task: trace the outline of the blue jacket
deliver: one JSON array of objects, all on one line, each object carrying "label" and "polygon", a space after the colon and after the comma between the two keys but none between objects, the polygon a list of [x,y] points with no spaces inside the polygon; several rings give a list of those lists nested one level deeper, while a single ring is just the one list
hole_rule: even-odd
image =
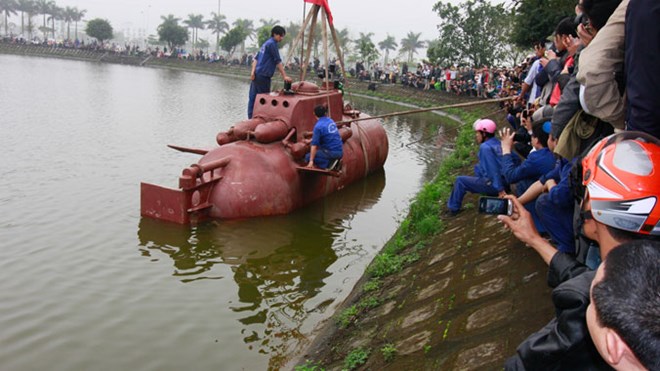
[{"label": "blue jacket", "polygon": [[502,157],[502,172],[505,179],[509,184],[517,183],[516,191],[519,197],[528,189],[530,185],[537,181],[540,177],[553,169],[556,161],[551,151],[547,148],[543,148],[529,154],[526,160],[519,165],[517,165],[513,154],[507,154]]},{"label": "blue jacket", "polygon": [[336,124],[331,118],[325,116],[320,118],[319,118],[313,129],[313,134],[311,144],[317,146],[321,149],[329,151],[335,154],[340,158],[343,154],[343,143],[339,134]]},{"label": "blue jacket", "polygon": [[557,161],[555,168],[540,178],[541,183],[545,184],[547,179],[553,179],[558,184],[549,191],[549,195],[551,202],[559,207],[572,207],[574,204],[574,193],[571,186],[570,179],[570,173],[573,165],[578,159],[574,159],[570,162],[562,158]]},{"label": "blue jacket", "polygon": [[485,178],[489,181],[491,186],[497,190],[498,192],[504,190],[506,183],[502,175],[501,162],[502,153],[500,140],[494,137],[488,139],[480,145],[478,155],[479,162],[475,166],[475,175],[478,177]]},{"label": "blue jacket", "polygon": [[261,47],[260,50],[255,58],[257,61],[257,63],[255,71],[255,75],[271,78],[275,71],[277,64],[281,63],[281,59],[278,48],[277,43],[274,38],[270,37]]}]

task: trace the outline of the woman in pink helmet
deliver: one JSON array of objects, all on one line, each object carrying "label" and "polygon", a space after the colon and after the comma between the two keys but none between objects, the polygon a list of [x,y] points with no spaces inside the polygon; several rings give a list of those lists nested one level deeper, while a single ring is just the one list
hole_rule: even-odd
[{"label": "woman in pink helmet", "polygon": [[495,136],[496,125],[495,122],[489,119],[481,119],[474,122],[473,126],[477,143],[480,144],[478,156],[479,161],[474,168],[475,176],[458,176],[455,182],[449,199],[447,203],[449,214],[453,216],[459,212],[466,192],[477,193],[493,196],[505,196],[505,191],[506,183],[502,174],[500,160],[502,156],[501,143]]}]

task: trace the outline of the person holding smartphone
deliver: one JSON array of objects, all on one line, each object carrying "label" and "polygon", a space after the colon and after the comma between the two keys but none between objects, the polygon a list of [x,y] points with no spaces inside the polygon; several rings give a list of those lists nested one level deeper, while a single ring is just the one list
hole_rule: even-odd
[{"label": "person holding smartphone", "polygon": [[[582,221],[584,235],[599,243],[601,260],[605,261],[612,250],[625,247],[620,245],[633,240],[660,240],[660,203],[656,202],[660,195],[660,140],[645,133],[626,131],[607,137],[596,143],[582,161],[580,217]],[[548,285],[553,288],[552,297],[556,315],[548,324],[530,336],[519,345],[515,355],[506,361],[504,370],[588,370],[611,369],[600,356],[589,335],[586,318],[590,299],[589,290],[596,273],[573,256],[559,251],[536,231],[531,216],[514,196],[506,196],[514,203],[512,216],[501,215],[497,218],[520,240],[535,250],[549,267],[548,276]]]},{"label": "person holding smartphone", "polygon": [[[515,135],[507,128],[500,130],[502,153],[502,172],[506,181],[510,184],[515,184],[515,192],[517,196],[521,196],[525,191],[543,175],[551,171],[555,165],[555,158],[552,152],[548,148],[547,142],[551,127],[551,121],[536,123],[532,126],[532,132],[531,141],[534,151],[530,153],[526,160],[519,164],[516,154],[512,153],[512,149]],[[524,206],[533,216],[535,226],[540,233],[545,233],[546,229],[541,222],[536,212],[536,200],[533,200]]]}]

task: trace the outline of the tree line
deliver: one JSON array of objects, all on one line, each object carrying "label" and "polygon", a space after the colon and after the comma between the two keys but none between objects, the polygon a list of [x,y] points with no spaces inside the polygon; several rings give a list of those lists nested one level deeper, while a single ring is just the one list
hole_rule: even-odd
[{"label": "tree line", "polygon": [[[340,46],[349,58],[371,63],[383,57],[383,63],[388,63],[390,53],[398,50],[399,57],[411,63],[421,48],[428,47],[426,58],[430,63],[443,65],[460,64],[477,66],[499,64],[516,64],[533,41],[548,37],[559,20],[573,12],[574,0],[516,0],[506,3],[494,4],[486,0],[468,0],[456,5],[439,0],[431,10],[438,14],[438,37],[431,40],[421,40],[421,33],[410,32],[398,42],[393,36],[387,35],[382,41],[373,42],[373,33],[360,33],[357,38],[352,39],[347,28],[337,30]],[[192,49],[209,49],[209,41],[199,37],[199,30],[209,30],[215,37],[215,52],[222,50],[231,56],[238,51],[244,55],[249,39],[252,52],[270,36],[270,29],[280,21],[273,19],[261,19],[256,27],[253,20],[240,18],[229,24],[225,15],[213,12],[207,20],[202,14],[190,14],[184,19],[171,14],[162,17],[157,29],[157,37],[149,37],[149,43],[166,45],[171,49],[185,46],[189,40]],[[71,40],[70,28],[73,22],[75,29],[74,38],[78,38],[77,26],[87,12],[74,7],[60,7],[52,0],[0,0],[0,12],[4,17],[4,34],[8,35],[8,17],[20,13],[21,23],[21,35],[27,33],[31,39],[36,27],[32,18],[42,15],[42,25],[37,28],[45,39],[50,33],[55,39],[55,20],[65,21],[67,28],[67,39]],[[86,34],[102,41],[114,38],[109,21],[97,18],[87,22]],[[291,44],[301,27],[301,22],[291,22],[285,26],[288,33],[282,43],[283,48]],[[321,25],[317,24],[312,45],[316,57],[322,38]]]}]

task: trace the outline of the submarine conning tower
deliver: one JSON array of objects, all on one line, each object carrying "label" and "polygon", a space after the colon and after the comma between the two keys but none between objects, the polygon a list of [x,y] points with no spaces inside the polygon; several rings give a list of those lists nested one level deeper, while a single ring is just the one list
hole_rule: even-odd
[{"label": "submarine conning tower", "polygon": [[313,110],[316,105],[325,105],[328,109],[328,116],[336,122],[342,121],[344,114],[342,92],[327,83],[323,90],[317,85],[311,82],[304,81],[293,84],[290,90],[282,90],[265,94],[259,94],[256,99],[252,118],[238,123],[233,126],[226,132],[222,132],[217,135],[217,142],[220,146],[236,141],[253,139],[260,143],[269,143],[286,138],[288,142],[295,143],[300,142],[305,135],[310,135],[316,122]]}]

